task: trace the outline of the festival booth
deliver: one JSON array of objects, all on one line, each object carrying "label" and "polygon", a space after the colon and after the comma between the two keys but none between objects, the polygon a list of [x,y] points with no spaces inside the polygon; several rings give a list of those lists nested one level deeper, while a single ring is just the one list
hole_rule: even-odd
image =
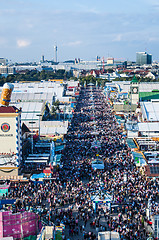
[{"label": "festival booth", "polygon": [[[95,140],[95,142],[94,140],[91,144],[91,148],[97,148],[95,149],[100,148],[101,148],[101,143],[100,142]],[[96,135],[100,134],[97,132],[92,132],[91,134]]]},{"label": "festival booth", "polygon": [[53,141],[57,144],[64,144],[65,143],[64,136],[63,134],[58,135],[44,134],[46,135],[41,135],[40,137],[41,141],[51,141],[49,142]]},{"label": "festival booth", "polygon": [[35,163],[40,164],[38,163],[47,164],[49,161],[50,155],[49,153],[45,153],[39,154],[33,153],[35,154],[29,154],[25,161],[25,163]]},{"label": "festival booth", "polygon": [[44,178],[46,179],[50,179],[52,176],[52,172],[50,168],[47,168],[43,170]]},{"label": "festival booth", "polygon": [[37,174],[33,174],[30,179],[35,182],[39,181],[37,182],[43,182],[43,180],[48,180],[52,179],[52,171],[50,166],[46,166],[46,168],[44,169],[42,173]]},{"label": "festival booth", "polygon": [[63,155],[59,154],[56,154],[52,165],[54,168],[59,167],[63,167],[63,165],[61,165],[61,156]]},{"label": "festival booth", "polygon": [[97,208],[98,209],[101,208],[105,209],[109,209],[110,211],[111,205],[112,200],[113,202],[113,197],[111,195],[105,194],[107,195],[102,198],[101,199],[100,195],[96,195],[91,197],[91,201],[93,202],[93,208],[96,213]]},{"label": "festival booth", "polygon": [[146,160],[144,159],[142,154],[138,152],[132,151],[132,153],[133,159],[137,167],[141,167],[147,165]]},{"label": "festival booth", "polygon": [[[30,181],[28,180],[30,179],[24,178],[18,179],[14,178],[16,179],[12,179],[11,178],[10,183],[11,188],[15,188],[15,183],[19,183],[23,186]],[[19,175],[19,177],[20,177],[20,176]]]},{"label": "festival booth", "polygon": [[93,170],[104,170],[104,162],[101,160],[94,160],[96,161],[92,161],[92,166]]},{"label": "festival booth", "polygon": [[58,145],[56,144],[55,148],[55,152],[58,152],[63,150],[65,146],[63,145]]},{"label": "festival booth", "polygon": [[11,185],[3,184],[1,185],[0,186],[0,197],[2,197],[2,196],[7,194],[8,192],[8,190],[10,186]]},{"label": "festival booth", "polygon": [[44,178],[44,173],[41,173],[37,174],[33,174],[30,178],[31,181],[35,182],[42,183]]}]

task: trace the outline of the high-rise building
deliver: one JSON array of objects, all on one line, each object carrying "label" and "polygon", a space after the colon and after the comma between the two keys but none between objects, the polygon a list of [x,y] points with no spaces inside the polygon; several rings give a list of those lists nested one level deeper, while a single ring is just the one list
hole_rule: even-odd
[{"label": "high-rise building", "polygon": [[54,60],[57,64],[57,45],[55,45],[54,48],[54,52],[55,60]]},{"label": "high-rise building", "polygon": [[96,61],[100,61],[100,57],[98,56],[96,56]]},{"label": "high-rise building", "polygon": [[136,55],[136,64],[141,65],[147,64],[151,64],[152,62],[152,55],[147,53],[148,52],[137,52]]},{"label": "high-rise building", "polygon": [[41,60],[42,64],[43,63],[45,62],[44,55],[42,55]]}]

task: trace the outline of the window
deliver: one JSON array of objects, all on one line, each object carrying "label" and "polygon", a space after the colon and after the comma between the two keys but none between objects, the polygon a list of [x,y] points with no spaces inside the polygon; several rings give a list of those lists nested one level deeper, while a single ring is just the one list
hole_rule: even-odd
[{"label": "window", "polygon": [[151,166],[150,169],[150,173],[153,174],[159,174],[159,166]]}]

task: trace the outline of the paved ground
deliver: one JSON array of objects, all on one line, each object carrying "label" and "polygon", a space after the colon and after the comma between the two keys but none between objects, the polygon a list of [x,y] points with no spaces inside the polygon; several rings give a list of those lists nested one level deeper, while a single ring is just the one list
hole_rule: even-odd
[{"label": "paved ground", "polygon": [[[79,233],[74,235],[70,234],[69,232],[69,228],[70,227],[66,226],[64,233],[66,237],[66,239],[75,240],[83,240],[84,238],[84,232],[88,232],[86,233],[93,232],[96,236],[96,240],[98,236],[98,232],[103,231],[108,231],[109,229],[107,222],[104,216],[104,214],[102,214],[99,221],[99,225],[103,226],[99,228],[92,227],[91,224],[90,224],[96,215],[95,213],[94,216],[88,220],[86,224],[85,223],[82,219],[79,220],[78,229]],[[71,207],[72,207],[73,213],[73,217],[74,217],[78,214],[78,210],[75,204],[70,205],[69,203],[69,205],[65,205],[65,207],[58,207],[59,212],[61,209],[66,210]]]},{"label": "paved ground", "polygon": [[[103,229],[104,228],[99,229],[99,228],[92,227],[90,223],[91,223],[92,219],[93,218],[89,219],[87,223],[86,222],[86,226],[83,220],[80,220],[79,223],[79,233],[80,234],[71,236],[69,233],[69,229],[67,226],[65,232],[66,237],[72,240],[75,239],[83,240],[84,238],[84,232],[88,232],[86,233],[92,232],[97,235],[96,236],[97,238],[98,234],[98,231],[102,231]],[[101,225],[106,227],[105,230],[107,230],[108,229],[104,216],[102,216],[99,222]],[[77,211],[75,208],[73,211],[73,215],[74,217],[77,213]],[[81,227],[84,226],[84,229]]]}]

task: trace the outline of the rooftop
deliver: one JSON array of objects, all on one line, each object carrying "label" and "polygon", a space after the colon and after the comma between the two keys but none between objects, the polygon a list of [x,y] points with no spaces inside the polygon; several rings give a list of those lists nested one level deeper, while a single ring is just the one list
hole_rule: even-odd
[{"label": "rooftop", "polygon": [[132,83],[138,83],[138,80],[134,74],[134,76],[131,82]]},{"label": "rooftop", "polygon": [[152,91],[153,92],[139,92],[139,98],[141,98],[141,100],[148,100],[155,99],[159,99],[159,90],[154,91],[156,90]]},{"label": "rooftop", "polygon": [[0,113],[18,113],[20,110],[14,106],[10,106],[6,107],[4,106],[0,106]]}]

